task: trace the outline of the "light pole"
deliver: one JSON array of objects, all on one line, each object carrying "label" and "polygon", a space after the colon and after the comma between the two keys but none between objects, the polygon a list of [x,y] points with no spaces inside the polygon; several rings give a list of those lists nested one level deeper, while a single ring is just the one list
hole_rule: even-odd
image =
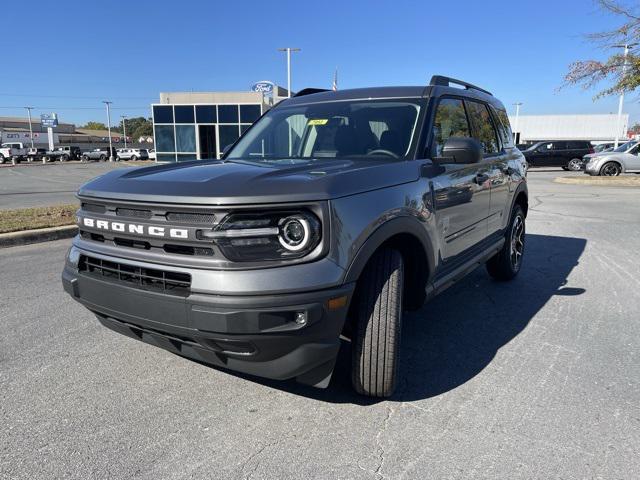
[{"label": "light pole", "polygon": [[284,47],[286,48],[279,48],[278,51],[287,52],[287,82],[288,98],[292,97],[291,96],[291,52],[298,52],[302,49],[298,48]]},{"label": "light pole", "polygon": [[514,125],[514,142],[515,144],[518,140],[518,130],[519,116],[520,106],[524,103],[520,102],[517,102],[513,104],[516,108],[515,120]]},{"label": "light pole", "polygon": [[125,148],[126,150],[127,146],[126,127],[126,117],[125,115],[121,115],[123,127],[124,149]]},{"label": "light pole", "polygon": [[28,117],[29,125],[30,137],[31,147],[33,150],[34,146],[33,133],[31,111],[34,107],[29,106],[25,106],[27,107],[23,107],[28,111]]},{"label": "light pole", "polygon": [[[616,133],[614,145],[614,149],[618,147],[621,125],[622,112],[624,100],[624,90],[622,90],[620,94],[617,119]],[[624,79],[626,73],[627,67],[627,58],[630,48],[631,48],[639,44],[635,43],[627,44],[613,45],[613,47],[618,48],[624,48],[624,57],[622,73],[622,79]]]},{"label": "light pole", "polygon": [[112,141],[110,123],[111,122],[110,117],[110,105],[114,102],[108,101],[103,101],[102,103],[106,104],[107,114],[108,123],[107,124],[109,140],[109,161],[113,163],[114,159],[112,154],[113,152]]}]

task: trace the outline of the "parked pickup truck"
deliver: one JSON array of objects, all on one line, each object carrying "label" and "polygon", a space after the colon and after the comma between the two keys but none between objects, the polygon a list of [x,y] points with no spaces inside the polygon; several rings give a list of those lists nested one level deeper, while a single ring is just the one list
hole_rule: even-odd
[{"label": "parked pickup truck", "polygon": [[62,147],[57,147],[53,150],[47,151],[44,156],[46,161],[56,161],[54,160],[64,161],[80,159],[82,153],[79,147],[75,146],[60,146]]},{"label": "parked pickup truck", "polygon": [[109,147],[103,147],[97,148],[92,150],[83,152],[81,156],[81,160],[84,161],[95,160],[104,161],[108,160],[110,156],[116,157],[117,153],[115,148],[112,148],[111,155],[109,151]]},{"label": "parked pickup truck", "polygon": [[45,156],[46,156],[47,150],[44,148],[37,148],[33,147],[35,148],[29,148],[27,152],[27,159],[29,162],[42,160],[41,159]]},{"label": "parked pickup truck", "polygon": [[27,150],[21,142],[13,142],[11,143],[3,143],[0,147],[0,164],[2,164],[13,159],[18,162],[26,158],[27,154]]}]

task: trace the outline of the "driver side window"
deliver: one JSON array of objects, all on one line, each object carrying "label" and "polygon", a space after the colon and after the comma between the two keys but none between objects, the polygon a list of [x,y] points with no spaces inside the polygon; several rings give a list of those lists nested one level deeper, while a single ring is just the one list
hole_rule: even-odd
[{"label": "driver side window", "polygon": [[470,130],[463,102],[459,99],[449,98],[444,98],[439,103],[436,112],[433,124],[432,139],[432,155],[437,156],[441,156],[442,151],[444,144],[449,137],[470,137]]}]

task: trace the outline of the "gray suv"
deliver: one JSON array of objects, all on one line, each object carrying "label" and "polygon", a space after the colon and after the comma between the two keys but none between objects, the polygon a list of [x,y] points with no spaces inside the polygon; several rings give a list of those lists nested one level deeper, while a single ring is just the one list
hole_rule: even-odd
[{"label": "gray suv", "polygon": [[223,159],[114,170],[83,185],[77,194],[82,204],[77,214],[80,231],[68,253],[62,277],[65,290],[110,329],[190,358],[219,367],[273,379],[294,379],[321,388],[329,384],[343,336],[351,341],[353,385],[358,393],[379,397],[391,396],[397,383],[402,311],[413,310],[484,263],[493,279],[512,280],[522,267],[528,201],[525,158],[514,145],[504,105],[487,91],[465,82],[435,75],[428,86],[371,88],[332,92],[308,88],[271,109],[230,148]]}]

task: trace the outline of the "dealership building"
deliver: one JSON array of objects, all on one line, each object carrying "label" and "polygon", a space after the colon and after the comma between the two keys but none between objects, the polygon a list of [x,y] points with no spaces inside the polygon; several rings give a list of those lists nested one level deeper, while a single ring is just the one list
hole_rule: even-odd
[{"label": "dealership building", "polygon": [[[160,93],[160,102],[151,105],[152,111],[157,162],[171,162],[204,159],[219,158],[225,147],[235,142],[243,132],[267,110],[287,96],[287,90],[268,82],[260,82],[253,87],[256,91],[234,92],[178,92]],[[268,88],[262,88],[266,84]]]},{"label": "dealership building", "polygon": [[617,134],[620,140],[628,138],[629,120],[629,114],[623,114],[619,123],[617,114],[576,114],[574,115],[520,115],[516,120],[515,116],[510,116],[510,122],[518,143],[532,143],[545,140],[587,140],[596,143],[610,142],[615,140]]}]

